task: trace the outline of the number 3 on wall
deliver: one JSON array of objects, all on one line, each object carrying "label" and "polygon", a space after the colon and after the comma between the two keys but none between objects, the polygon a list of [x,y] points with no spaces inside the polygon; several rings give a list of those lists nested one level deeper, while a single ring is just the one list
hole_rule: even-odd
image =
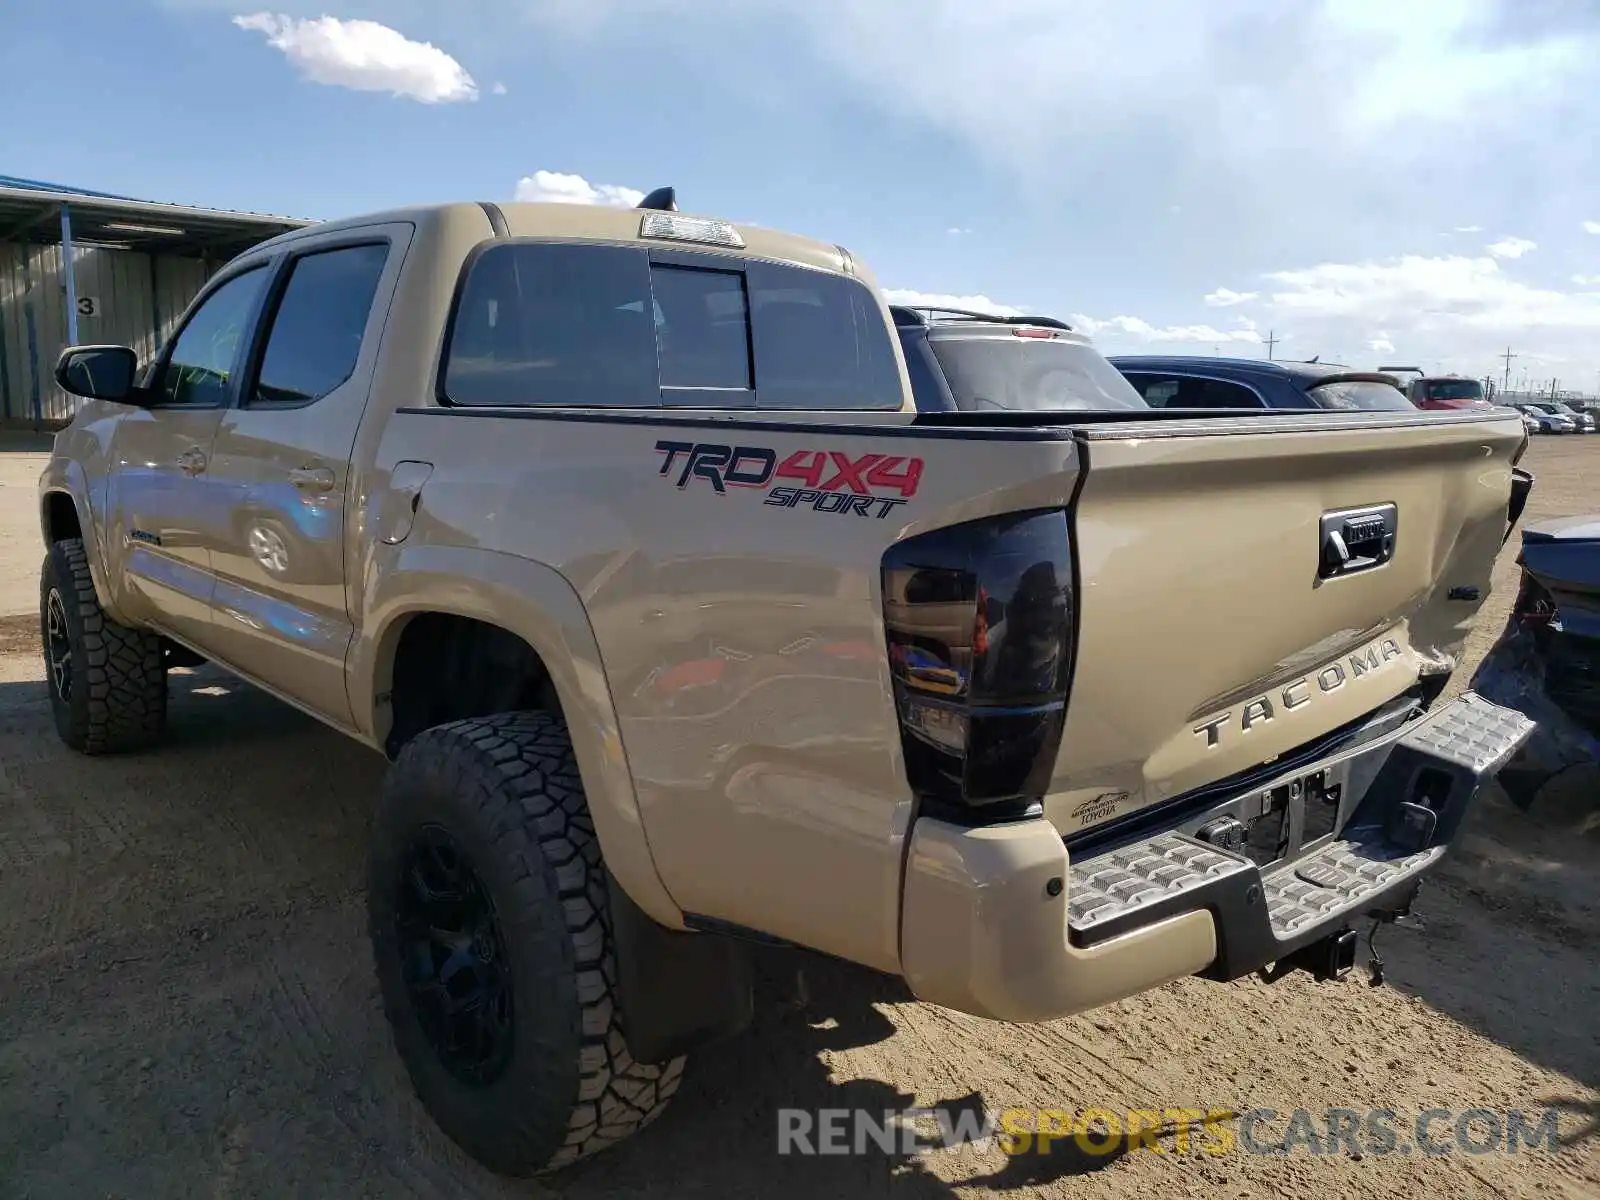
[{"label": "number 3 on wall", "polygon": [[98,307],[96,298],[89,296],[77,297],[76,305],[78,316],[92,317],[97,315]]}]

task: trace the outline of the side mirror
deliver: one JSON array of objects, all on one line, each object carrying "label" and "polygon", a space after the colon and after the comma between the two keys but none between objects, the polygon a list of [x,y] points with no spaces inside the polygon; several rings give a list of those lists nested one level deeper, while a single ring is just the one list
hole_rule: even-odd
[{"label": "side mirror", "polygon": [[133,402],[138,361],[135,352],[128,347],[117,345],[67,347],[59,357],[54,374],[56,383],[69,393],[83,398],[118,402]]}]

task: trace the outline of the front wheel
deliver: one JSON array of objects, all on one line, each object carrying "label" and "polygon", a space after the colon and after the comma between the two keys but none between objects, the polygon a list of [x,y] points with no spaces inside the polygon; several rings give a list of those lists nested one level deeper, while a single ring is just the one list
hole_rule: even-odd
[{"label": "front wheel", "polygon": [[40,610],[42,650],[53,715],[60,738],[72,749],[90,755],[133,751],[153,745],[164,732],[168,708],[163,639],[149,631],[122,626],[104,613],[97,598],[83,541],[74,537],[51,544],[41,570]]},{"label": "front wheel", "polygon": [[376,815],[369,865],[369,929],[382,999],[396,1046],[421,1101],[443,1131],[483,1164],[505,1175],[528,1176],[563,1167],[625,1138],[656,1119],[678,1086],[684,1059],[653,1067],[632,1060],[620,1024],[606,875],[564,723],[544,713],[516,713],[453,723],[423,732],[405,746],[391,766]]}]

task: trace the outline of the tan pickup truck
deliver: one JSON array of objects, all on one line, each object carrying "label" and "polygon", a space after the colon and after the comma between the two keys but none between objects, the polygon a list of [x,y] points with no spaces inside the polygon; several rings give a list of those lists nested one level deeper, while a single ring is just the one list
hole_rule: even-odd
[{"label": "tan pickup truck", "polygon": [[[65,742],[90,755],[145,748],[163,733],[168,667],[211,661],[392,759],[375,818],[368,906],[377,977],[400,1057],[438,1124],[488,1166],[519,1175],[554,1168],[613,1143],[652,1120],[678,1084],[684,1057],[750,1019],[750,940],[795,944],[902,976],[921,999],[1003,1021],[1046,1021],[1196,974],[1223,981],[1283,963],[1338,977],[1354,962],[1356,924],[1396,915],[1452,842],[1477,791],[1529,734],[1526,719],[1469,696],[1437,704],[1531,479],[1513,469],[1527,442],[1517,414],[1095,410],[918,414],[888,309],[864,265],[841,247],[682,213],[659,194],[636,210],[466,203],[395,211],[296,230],[247,252],[213,277],[154,362],[117,346],[68,349],[56,377],[85,401],[42,475],[42,638],[56,723]],[[1073,340],[1060,326],[1020,324],[1016,346]]]}]

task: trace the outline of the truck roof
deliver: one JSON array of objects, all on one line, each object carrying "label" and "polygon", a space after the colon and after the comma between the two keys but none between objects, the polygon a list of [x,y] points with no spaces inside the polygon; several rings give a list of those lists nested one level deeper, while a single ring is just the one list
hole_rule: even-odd
[{"label": "truck roof", "polygon": [[545,237],[618,242],[636,242],[658,247],[678,245],[685,249],[731,252],[744,257],[755,257],[857,275],[871,282],[870,274],[842,247],[795,234],[731,222],[710,215],[675,211],[665,215],[700,220],[711,220],[736,231],[743,245],[738,247],[693,241],[676,241],[640,236],[644,220],[651,215],[663,216],[663,210],[560,203],[459,201],[401,207],[354,215],[291,231],[260,244],[257,249],[275,247],[317,234],[390,222],[410,222],[421,228],[470,220],[475,223],[502,218],[510,237]]},{"label": "truck roof", "polygon": [[[1306,385],[1331,375],[1350,375],[1351,369],[1340,364],[1195,355],[1111,355],[1108,359],[1120,369],[1191,371],[1225,371],[1231,375],[1252,375],[1285,378]],[[1359,372],[1364,375],[1381,373]]]}]

